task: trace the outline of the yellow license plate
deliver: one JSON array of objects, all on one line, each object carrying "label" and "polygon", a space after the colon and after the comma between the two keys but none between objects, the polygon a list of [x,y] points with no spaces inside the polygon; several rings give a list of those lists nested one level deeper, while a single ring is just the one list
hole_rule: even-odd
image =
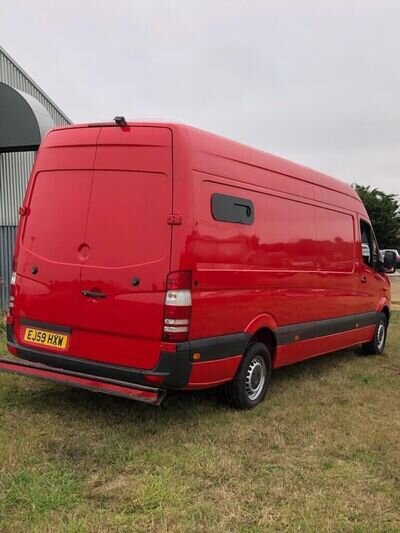
[{"label": "yellow license plate", "polygon": [[67,348],[68,341],[69,335],[33,328],[26,328],[24,335],[24,341],[30,343],[56,348],[63,350]]}]

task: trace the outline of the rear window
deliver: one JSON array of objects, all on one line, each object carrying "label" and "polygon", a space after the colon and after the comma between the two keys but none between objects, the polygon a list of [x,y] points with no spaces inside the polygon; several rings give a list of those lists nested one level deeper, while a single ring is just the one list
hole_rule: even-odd
[{"label": "rear window", "polygon": [[211,197],[211,209],[213,218],[218,221],[251,225],[254,221],[254,206],[252,201],[244,198],[227,195],[218,193],[214,193]]}]

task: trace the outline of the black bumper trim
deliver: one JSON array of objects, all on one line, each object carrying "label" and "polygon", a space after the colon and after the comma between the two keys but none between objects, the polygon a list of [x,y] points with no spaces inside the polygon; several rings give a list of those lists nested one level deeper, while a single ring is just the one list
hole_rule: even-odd
[{"label": "black bumper trim", "polygon": [[191,352],[191,356],[195,353],[200,353],[201,357],[199,361],[203,362],[230,357],[243,354],[247,345],[251,335],[244,333],[239,333],[237,334],[233,334],[194,340],[183,343],[177,345],[178,352],[182,350]]},{"label": "black bumper trim", "polygon": [[61,368],[69,371],[88,374],[143,385],[147,383],[145,377],[150,375],[164,377],[162,387],[176,389],[184,388],[189,382],[192,365],[192,354],[197,352],[201,353],[201,361],[211,361],[225,358],[243,353],[248,339],[247,334],[236,334],[179,343],[176,346],[176,352],[161,352],[159,362],[155,368],[148,370],[139,369],[69,356],[46,352],[29,347],[20,345],[15,342],[11,325],[7,325],[7,340],[9,345],[15,348],[19,357],[37,363],[41,363],[54,368]]},{"label": "black bumper trim", "polygon": [[300,341],[323,337],[329,335],[340,333],[357,329],[363,327],[376,324],[378,319],[378,313],[374,311],[365,313],[346,316],[312,322],[301,323],[287,326],[278,327],[276,331],[277,345],[285,345]]}]

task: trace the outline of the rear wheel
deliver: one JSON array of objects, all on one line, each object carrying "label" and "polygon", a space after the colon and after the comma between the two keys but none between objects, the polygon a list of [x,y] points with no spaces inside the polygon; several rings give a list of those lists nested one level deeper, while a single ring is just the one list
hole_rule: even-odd
[{"label": "rear wheel", "polygon": [[370,342],[362,344],[362,350],[363,354],[367,355],[378,354],[378,355],[383,353],[385,347],[387,335],[387,319],[385,313],[380,313],[378,321],[375,330],[373,338]]},{"label": "rear wheel", "polygon": [[259,404],[265,397],[270,386],[272,365],[270,352],[264,344],[257,342],[249,345],[245,353],[240,367],[233,381],[229,383],[225,386],[225,393],[227,401],[234,407],[240,409],[249,409]]}]

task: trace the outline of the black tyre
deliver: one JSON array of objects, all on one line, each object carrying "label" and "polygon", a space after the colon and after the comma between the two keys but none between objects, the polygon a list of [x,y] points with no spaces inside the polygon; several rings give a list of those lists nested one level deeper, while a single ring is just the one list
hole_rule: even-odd
[{"label": "black tyre", "polygon": [[264,344],[257,342],[250,344],[246,350],[240,367],[234,379],[225,386],[225,396],[229,404],[238,409],[249,409],[254,407],[264,400],[269,388],[271,380],[272,363],[270,352]]},{"label": "black tyre", "polygon": [[362,344],[362,353],[366,355],[378,354],[382,354],[385,348],[386,341],[387,335],[387,319],[385,313],[380,313],[377,324],[375,330],[373,339],[370,342]]}]

